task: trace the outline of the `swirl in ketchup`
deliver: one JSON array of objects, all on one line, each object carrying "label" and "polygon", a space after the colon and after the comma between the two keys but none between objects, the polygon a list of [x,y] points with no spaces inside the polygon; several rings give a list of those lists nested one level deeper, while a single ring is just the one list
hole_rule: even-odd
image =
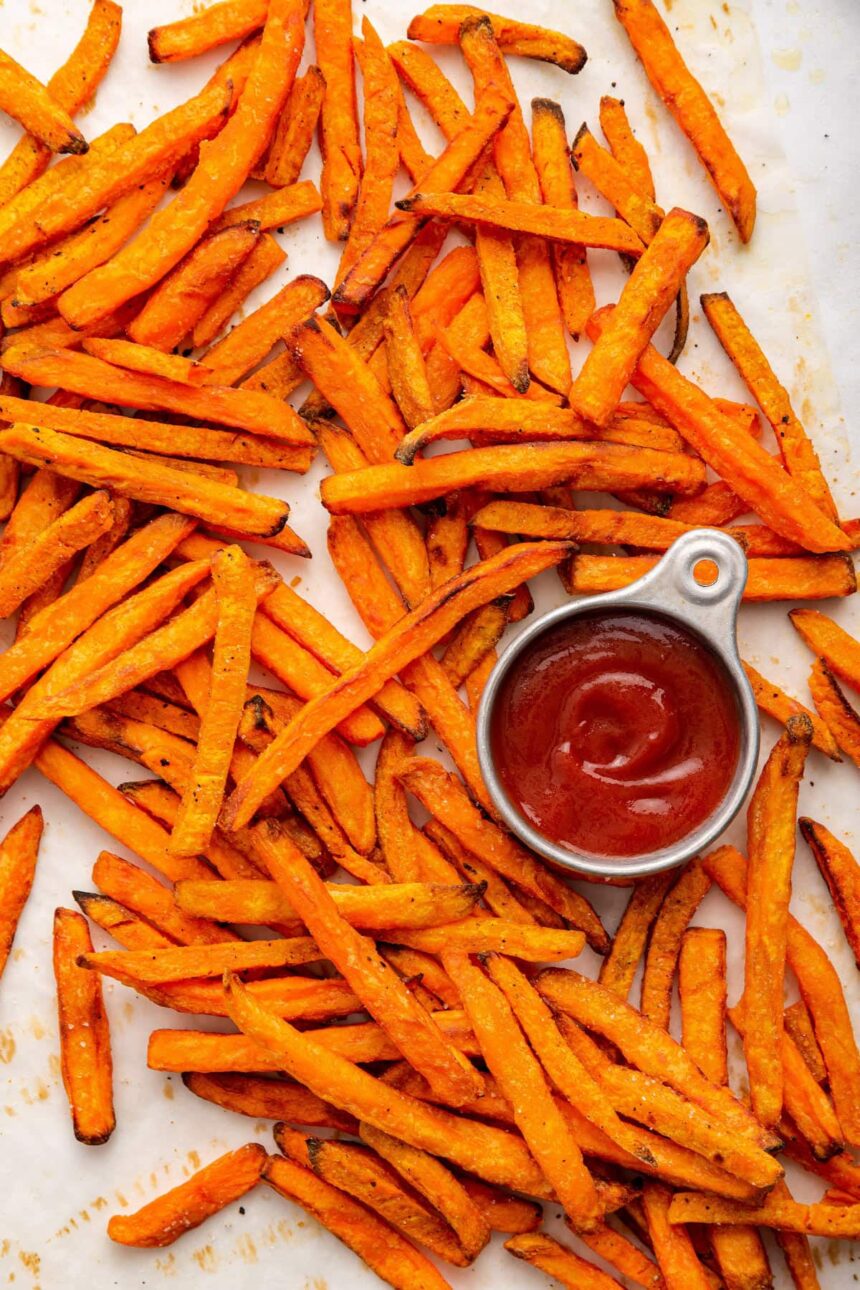
[{"label": "swirl in ketchup", "polygon": [[580,616],[547,631],[511,666],[495,702],[491,734],[493,757],[509,799],[534,828],[557,843],[584,854],[624,857],[654,852],[692,833],[715,811],[732,781],[739,755],[739,720],[732,689],[720,663],[695,636],[660,616],[630,610]]}]

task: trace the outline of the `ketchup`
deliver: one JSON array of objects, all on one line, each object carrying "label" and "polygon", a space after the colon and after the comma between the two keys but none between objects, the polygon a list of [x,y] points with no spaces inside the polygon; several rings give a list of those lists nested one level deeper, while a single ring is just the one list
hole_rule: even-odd
[{"label": "ketchup", "polygon": [[495,702],[491,734],[493,756],[503,785],[513,804],[535,829],[557,843],[584,854],[624,857],[654,852],[689,835],[715,811],[731,783],[739,756],[739,722],[734,696],[721,664],[695,636],[660,616],[631,610],[584,614],[547,631],[511,666]]}]

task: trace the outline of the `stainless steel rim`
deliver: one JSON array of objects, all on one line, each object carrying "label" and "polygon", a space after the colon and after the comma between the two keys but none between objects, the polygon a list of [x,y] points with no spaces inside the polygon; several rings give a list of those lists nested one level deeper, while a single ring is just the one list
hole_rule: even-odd
[{"label": "stainless steel rim", "polygon": [[[726,829],[741,808],[755,774],[759,748],[759,721],[754,697],[738,653],[736,637],[737,612],[747,577],[747,560],[739,545],[731,537],[712,529],[696,529],[677,540],[653,570],[621,591],[573,600],[537,618],[504,651],[489,677],[477,713],[477,747],[481,770],[494,804],[510,829],[535,852],[565,870],[604,877],[642,877],[677,866],[709,846]],[[578,616],[616,609],[632,609],[663,616],[692,632],[722,664],[736,698],[740,728],[739,757],[733,780],[717,809],[694,833],[656,852],[627,857],[605,857],[581,854],[555,843],[533,827],[510,800],[496,770],[491,744],[491,720],[498,692],[512,665],[539,636],[561,623]],[[718,575],[710,586],[699,585],[692,572],[702,560],[713,561]]]}]

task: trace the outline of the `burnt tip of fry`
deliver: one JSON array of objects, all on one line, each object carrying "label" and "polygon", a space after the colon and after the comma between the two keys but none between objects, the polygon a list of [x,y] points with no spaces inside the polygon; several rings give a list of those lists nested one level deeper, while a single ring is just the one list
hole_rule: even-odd
[{"label": "burnt tip of fry", "polygon": [[159,55],[158,48],[158,28],[153,28],[147,34],[147,43],[150,62],[158,64],[162,61]]},{"label": "burnt tip of fry", "polygon": [[[402,211],[409,212],[413,209],[415,204],[423,200],[423,194],[414,194],[399,200],[394,203],[396,208]],[[337,292],[334,298],[337,299]]]},{"label": "burnt tip of fry", "polygon": [[509,376],[511,383],[519,394],[524,394],[529,389],[531,377],[528,368],[527,362],[523,361]]},{"label": "burnt tip of fry", "polygon": [[564,124],[564,117],[562,109],[560,105],[557,101],[541,97],[536,97],[531,100],[531,106],[533,113],[543,113],[554,116],[560,123]]},{"label": "burnt tip of fry", "polygon": [[579,166],[577,152],[580,142],[584,137],[591,134],[590,130],[586,122],[583,122],[573,139],[570,150],[573,166],[578,172]]},{"label": "burnt tip of fry", "polygon": [[790,743],[795,744],[809,744],[813,738],[814,730],[810,717],[803,712],[789,717],[786,723],[786,729]]},{"label": "burnt tip of fry", "polygon": [[[459,34],[460,39],[474,32],[479,32],[483,35],[496,39],[490,16],[484,13],[474,13],[468,15],[460,25]],[[406,35],[411,38],[409,28]]]},{"label": "burnt tip of fry", "polygon": [[701,306],[706,309],[711,302],[720,300],[729,301],[730,299],[729,293],[725,291],[719,292],[701,293],[699,298]]},{"label": "burnt tip of fry", "polygon": [[69,135],[68,139],[58,151],[65,154],[81,155],[87,153],[89,149],[89,145],[85,138],[78,134],[73,135]]}]

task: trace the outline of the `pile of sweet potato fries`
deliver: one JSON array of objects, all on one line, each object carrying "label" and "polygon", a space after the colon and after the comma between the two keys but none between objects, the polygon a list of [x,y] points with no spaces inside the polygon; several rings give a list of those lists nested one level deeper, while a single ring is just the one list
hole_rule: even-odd
[{"label": "pile of sweet potato fries", "polygon": [[[257,1142],[227,1154],[137,1213],[113,1216],[107,1234],[124,1245],[164,1246],[261,1182],[305,1208],[395,1288],[445,1287],[439,1262],[468,1267],[497,1231],[510,1252],[571,1287],[760,1290],[773,1282],[761,1228],[773,1230],[796,1287],[818,1285],[808,1236],[860,1237],[860,1059],[841,983],[824,949],[789,913],[798,792],[809,754],[860,762],[860,718],[840,687],[860,688],[860,644],[823,613],[804,607],[789,616],[813,655],[812,711],[748,666],[760,710],[783,725],[749,803],[747,856],[726,845],[678,870],[636,882],[613,938],[584,894],[520,845],[498,822],[477,763],[474,713],[505,629],[531,612],[530,578],[554,568],[571,595],[624,587],[693,525],[724,527],[749,554],[748,600],[792,600],[852,595],[860,521],[840,520],[813,445],[762,349],[726,292],[701,297],[702,312],[749,390],[749,405],[708,392],[676,369],[690,322],[686,275],[709,245],[706,221],[657,203],[648,157],[619,98],[603,97],[598,120],[571,139],[559,103],[540,97],[523,113],[507,58],[542,59],[576,75],[587,55],[572,37],[464,5],[434,4],[387,48],[366,18],[356,39],[348,1],[269,0],[225,0],[149,33],[151,61],[176,63],[232,41],[235,47],[196,96],[137,131],[123,122],[87,142],[74,120],[107,72],[120,35],[121,7],[96,0],[80,42],[46,86],[0,53],[0,104],[26,131],[0,169],[0,519],[0,617],[17,616],[16,635],[0,658],[0,792],[32,765],[141,863],[102,851],[78,906],[55,913],[54,950],[64,1083],[78,1140],[103,1144],[114,1130],[110,1033],[100,985],[105,975],[172,1012],[230,1019],[234,1030],[156,1029],[147,1061],[214,1105],[278,1123],[271,1155]],[[613,0],[648,79],[694,147],[743,243],[753,236],[756,193],[745,167],[651,0]],[[236,466],[306,472],[319,451],[332,469],[321,485],[331,559],[375,644],[365,653],[243,542],[307,558],[284,501],[246,489]],[[315,216],[343,252],[332,286],[302,273],[234,324],[249,294],[284,265],[275,230]],[[0,848],[0,972],[33,880],[43,821],[36,806],[9,830]],[[860,966],[860,869],[844,844],[813,819],[800,820]],[[744,997],[727,1007],[725,932],[689,924],[713,884],[746,913]],[[67,739],[130,759],[154,775],[115,788],[67,746]],[[630,275],[615,304],[596,308],[589,249],[617,251]],[[425,46],[458,46],[475,88],[466,104]],[[781,1155],[823,1181],[820,1201],[802,1205],[788,1193]],[[743,1038],[749,1098],[729,1089],[727,1018]],[[542,1201],[563,1209],[575,1247],[541,1230]],[[577,172],[606,200],[614,216],[578,210]],[[432,156],[411,119],[414,98],[445,140]],[[597,981],[562,965],[589,945],[603,959]],[[317,131],[323,160],[318,185],[301,177]],[[455,770],[415,750],[431,729]],[[652,342],[674,309],[676,335],[668,358]],[[669,1033],[674,981],[680,992],[681,1040]],[[94,953],[88,922],[120,946]],[[298,75],[310,21],[317,60]],[[355,751],[377,744],[372,783]],[[581,490],[611,495],[601,507],[577,505]],[[640,1008],[627,1002],[642,964]],[[801,999],[785,1008],[789,970]],[[401,167],[413,188],[393,200]],[[251,178],[258,195],[231,205]]]}]

